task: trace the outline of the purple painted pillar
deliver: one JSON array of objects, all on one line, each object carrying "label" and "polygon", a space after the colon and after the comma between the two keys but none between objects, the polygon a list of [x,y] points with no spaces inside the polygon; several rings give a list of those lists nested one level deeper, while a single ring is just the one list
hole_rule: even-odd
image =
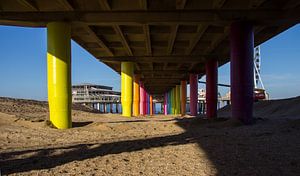
[{"label": "purple painted pillar", "polygon": [[197,114],[197,110],[198,94],[198,75],[196,74],[190,74],[190,111],[192,116],[196,116]]},{"label": "purple painted pillar", "polygon": [[253,122],[253,93],[254,89],[253,70],[253,60],[254,40],[254,36],[253,27],[250,23],[246,22],[236,22],[231,25],[230,30],[230,37],[231,59],[231,98],[232,118],[238,119],[245,124],[249,124]]},{"label": "purple painted pillar", "polygon": [[147,91],[146,93],[146,113],[148,116],[149,112],[149,95]]},{"label": "purple painted pillar", "polygon": [[164,115],[167,115],[167,93],[165,93],[164,98]]},{"label": "purple painted pillar", "polygon": [[206,110],[206,114],[207,118],[213,118],[217,117],[217,113],[218,93],[217,80],[218,82],[218,64],[217,60],[209,60],[206,64],[206,105],[207,109]]},{"label": "purple painted pillar", "polygon": [[145,92],[144,87],[144,85],[141,81],[139,85],[140,85],[140,115],[145,115],[144,108],[145,99],[144,92]]}]

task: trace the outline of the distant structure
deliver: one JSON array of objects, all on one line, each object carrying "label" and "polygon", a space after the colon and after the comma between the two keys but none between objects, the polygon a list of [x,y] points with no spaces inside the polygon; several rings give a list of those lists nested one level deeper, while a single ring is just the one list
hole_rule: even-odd
[{"label": "distant structure", "polygon": [[73,85],[72,88],[72,102],[74,103],[78,103],[90,106],[94,109],[104,113],[107,112],[107,106],[111,107],[109,108],[111,113],[113,112],[113,104],[115,107],[115,112],[119,112],[118,108],[121,101],[121,93],[117,91],[112,91],[113,88],[108,86],[91,84],[81,84],[77,85]]}]

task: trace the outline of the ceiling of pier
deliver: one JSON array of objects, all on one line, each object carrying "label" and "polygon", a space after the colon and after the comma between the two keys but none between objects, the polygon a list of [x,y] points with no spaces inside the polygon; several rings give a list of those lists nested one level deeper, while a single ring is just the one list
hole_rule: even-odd
[{"label": "ceiling of pier", "polygon": [[234,21],[246,20],[254,24],[255,45],[262,43],[299,22],[300,18],[300,0],[195,0],[78,0],[0,0],[0,24],[9,25],[39,27],[45,27],[48,22],[57,21],[63,21],[70,22],[72,29],[72,39],[98,59],[116,71],[120,74],[120,62],[125,61],[131,61],[135,63],[135,73],[140,74],[147,90],[153,93],[163,93],[183,80],[187,80],[189,73],[196,73],[204,76],[204,63],[210,59],[217,59],[220,65],[229,62],[229,42],[228,37],[230,24]]}]

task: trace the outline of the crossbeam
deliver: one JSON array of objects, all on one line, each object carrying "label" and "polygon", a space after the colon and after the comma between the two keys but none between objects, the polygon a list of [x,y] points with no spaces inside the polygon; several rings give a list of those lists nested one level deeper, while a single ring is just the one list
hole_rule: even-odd
[{"label": "crossbeam", "polygon": [[148,63],[152,62],[161,63],[167,63],[165,62],[172,63],[193,63],[195,62],[200,63],[205,61],[204,57],[205,58],[223,58],[224,56],[213,54],[203,54],[201,55],[197,55],[193,56],[189,55],[181,56],[178,55],[170,56],[128,56],[108,57],[101,57],[97,58],[101,61],[106,62],[124,62],[128,61],[135,62]]},{"label": "crossbeam", "polygon": [[0,12],[0,24],[8,24],[13,21],[13,25],[18,25],[18,21],[24,25],[28,22],[30,26],[34,24],[37,26],[45,26],[48,22],[55,21],[69,21],[88,24],[89,25],[126,25],[165,24],[204,24],[227,25],[239,19],[252,21],[255,24],[270,24],[275,25],[290,22],[300,21],[300,16],[299,9],[296,8],[292,9],[236,9],[238,10],[230,9],[214,9],[192,10],[160,11],[75,11],[35,12],[37,11],[29,12],[17,12],[5,11]]}]

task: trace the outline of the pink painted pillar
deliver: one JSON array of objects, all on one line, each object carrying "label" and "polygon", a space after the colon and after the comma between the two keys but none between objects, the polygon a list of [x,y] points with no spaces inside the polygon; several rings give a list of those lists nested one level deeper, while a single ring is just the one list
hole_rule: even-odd
[{"label": "pink painted pillar", "polygon": [[140,87],[140,115],[144,115],[145,114],[144,109],[144,102],[146,101],[145,98],[144,92],[145,92],[144,88],[144,84],[140,81],[140,85],[139,83]]},{"label": "pink painted pillar", "polygon": [[190,74],[190,111],[192,116],[196,116],[197,114],[197,110],[198,94],[198,75],[196,74]]},{"label": "pink painted pillar", "polygon": [[167,93],[165,93],[164,98],[164,115],[167,115]]},{"label": "pink painted pillar", "polygon": [[231,98],[232,118],[238,119],[245,124],[251,124],[253,121],[253,93],[254,89],[253,70],[253,59],[254,41],[254,37],[253,26],[248,22],[234,22],[230,27],[230,38],[231,60]]},{"label": "pink painted pillar", "polygon": [[217,85],[218,77],[218,64],[217,60],[209,60],[206,64],[206,105],[207,109],[206,110],[206,114],[207,118],[213,118],[217,117],[217,113],[218,89]]}]

